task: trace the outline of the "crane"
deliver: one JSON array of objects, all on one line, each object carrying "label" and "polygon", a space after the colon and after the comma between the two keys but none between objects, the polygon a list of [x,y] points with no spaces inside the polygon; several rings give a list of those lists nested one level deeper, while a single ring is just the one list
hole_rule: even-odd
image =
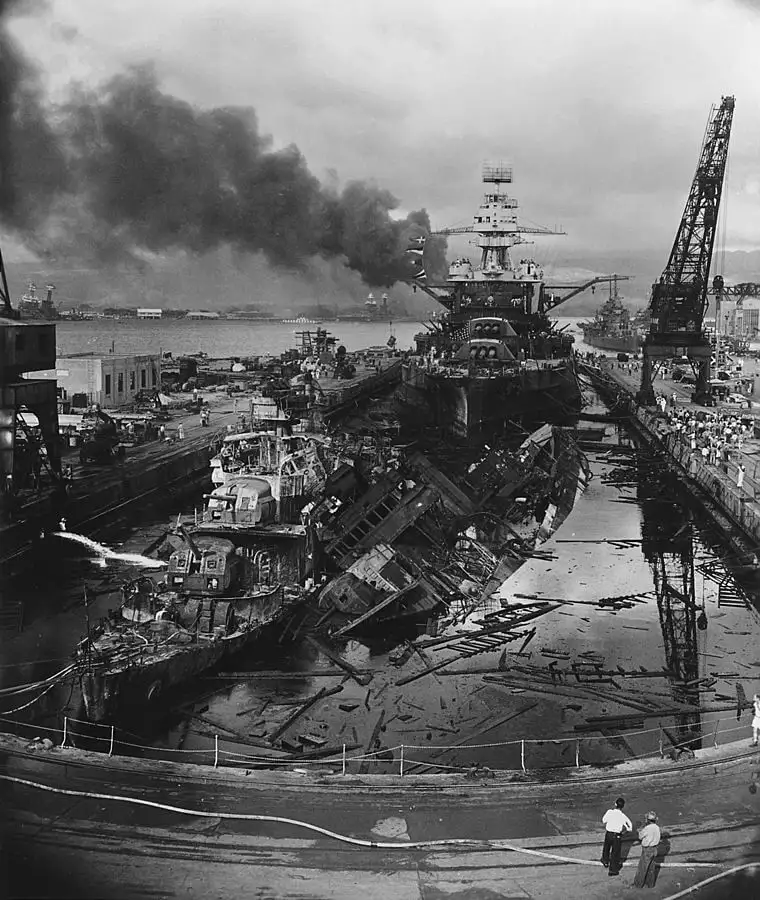
[{"label": "crane", "polygon": [[693,400],[701,403],[709,397],[709,373],[712,348],[703,331],[703,321],[707,306],[708,281],[726,165],[735,101],[733,96],[724,96],[718,108],[711,109],[696,171],[667,265],[658,282],[654,284],[649,305],[651,324],[643,346],[642,382],[636,399],[644,405],[653,405],[655,401],[653,380],[664,360],[686,356],[695,371],[696,385]]}]

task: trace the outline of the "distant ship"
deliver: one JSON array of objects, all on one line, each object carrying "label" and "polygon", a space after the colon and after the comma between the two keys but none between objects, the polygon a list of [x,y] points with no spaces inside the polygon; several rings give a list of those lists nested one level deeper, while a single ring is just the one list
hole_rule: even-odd
[{"label": "distant ship", "polygon": [[572,336],[559,332],[547,314],[555,299],[547,292],[542,267],[531,258],[511,259],[511,247],[527,243],[524,234],[555,234],[549,229],[521,225],[516,215],[517,201],[502,190],[502,185],[512,181],[512,169],[501,165],[485,165],[482,175],[487,189],[471,225],[441,230],[443,234],[473,233],[481,253],[477,266],[463,257],[451,263],[447,280],[443,285],[426,285],[422,261],[424,238],[414,239],[419,248],[407,251],[418,256],[419,271],[412,280],[447,309],[442,315],[434,314],[427,331],[415,336],[417,355],[404,364],[400,400],[411,408],[418,425],[424,421],[451,435],[464,438],[510,427],[510,421],[563,422],[581,410],[582,396],[575,369]]},{"label": "distant ship", "polygon": [[309,318],[302,315],[295,318],[282,319],[281,322],[284,324],[307,325],[316,325],[323,324],[323,320],[319,319]]},{"label": "distant ship", "polygon": [[56,285],[50,284],[46,285],[46,298],[40,298],[37,292],[36,282],[28,282],[27,290],[18,303],[18,311],[21,319],[32,320],[53,321],[58,320],[60,316],[52,300],[52,295]]},{"label": "distant ship", "polygon": [[597,311],[594,319],[590,322],[579,323],[584,335],[583,341],[588,345],[597,349],[630,353],[635,353],[642,345],[645,331],[641,313],[634,317],[630,309],[623,304],[618,293],[616,276],[610,284],[610,294],[608,299]]}]

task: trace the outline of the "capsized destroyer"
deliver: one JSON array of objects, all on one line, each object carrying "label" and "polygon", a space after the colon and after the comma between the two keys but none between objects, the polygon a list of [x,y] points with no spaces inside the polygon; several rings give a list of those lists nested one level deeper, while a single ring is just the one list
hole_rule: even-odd
[{"label": "capsized destroyer", "polygon": [[[484,165],[482,181],[488,186],[471,226],[442,230],[444,234],[475,233],[481,253],[477,266],[462,257],[451,264],[445,285],[424,285],[424,270],[412,279],[448,310],[431,321],[428,332],[416,336],[418,356],[403,367],[401,400],[419,412],[428,411],[428,422],[455,436],[466,437],[502,428],[508,420],[562,423],[580,410],[582,401],[573,355],[573,337],[562,333],[546,315],[557,299],[547,291],[542,267],[527,255],[515,263],[510,250],[525,242],[524,234],[558,234],[550,229],[524,226],[516,219],[517,201],[502,190],[502,186],[512,181],[512,169],[501,165]],[[422,257],[422,239],[419,249],[409,251]]]}]

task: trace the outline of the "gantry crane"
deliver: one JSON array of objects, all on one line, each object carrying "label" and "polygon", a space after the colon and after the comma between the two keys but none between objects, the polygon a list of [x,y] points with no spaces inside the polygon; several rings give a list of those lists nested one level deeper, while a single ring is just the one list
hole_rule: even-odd
[{"label": "gantry crane", "polygon": [[649,307],[651,318],[650,330],[644,341],[641,385],[637,398],[641,404],[653,405],[655,401],[653,380],[662,362],[675,357],[687,357],[695,372],[696,384],[693,400],[700,403],[708,398],[711,344],[703,332],[703,323],[707,305],[708,281],[727,159],[734,105],[734,96],[722,97],[720,106],[711,110],[696,172],[666,268],[657,283],[653,285]]}]

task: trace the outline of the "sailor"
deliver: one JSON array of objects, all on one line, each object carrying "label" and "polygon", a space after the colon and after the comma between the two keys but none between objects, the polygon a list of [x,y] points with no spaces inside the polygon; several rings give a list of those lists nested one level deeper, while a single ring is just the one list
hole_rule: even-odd
[{"label": "sailor", "polygon": [[177,427],[177,436],[179,440],[183,440],[184,438],[184,427],[183,423],[180,422]]},{"label": "sailor", "polygon": [[66,518],[62,517],[59,521],[58,525],[59,531],[64,532],[67,530],[67,525]]}]

